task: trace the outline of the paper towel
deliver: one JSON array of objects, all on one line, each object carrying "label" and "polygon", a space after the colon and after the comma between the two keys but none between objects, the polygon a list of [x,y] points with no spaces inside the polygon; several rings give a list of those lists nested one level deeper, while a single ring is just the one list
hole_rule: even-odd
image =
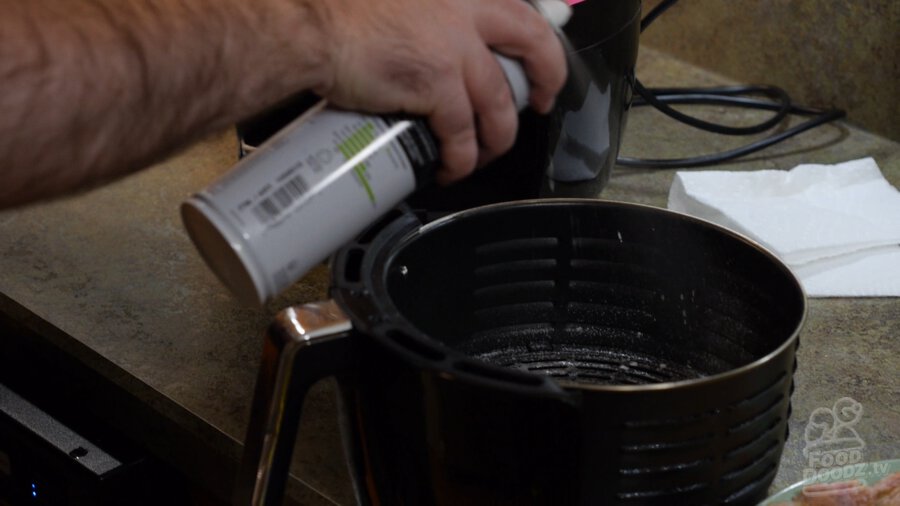
[{"label": "paper towel", "polygon": [[752,238],[778,255],[796,273],[809,296],[900,296],[900,193],[886,181],[872,157],[833,165],[802,164],[789,171],[769,170],[750,172],[705,171],[676,173],[669,195],[669,209],[705,218]]}]

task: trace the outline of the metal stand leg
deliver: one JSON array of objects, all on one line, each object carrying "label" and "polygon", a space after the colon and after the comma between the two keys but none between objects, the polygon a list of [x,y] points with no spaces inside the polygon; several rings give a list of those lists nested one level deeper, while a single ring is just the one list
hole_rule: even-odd
[{"label": "metal stand leg", "polygon": [[352,340],[350,336],[351,323],[333,301],[287,308],[278,314],[266,333],[242,461],[234,497],[235,505],[274,505],[282,502],[304,397],[308,390],[316,381],[352,367]]}]

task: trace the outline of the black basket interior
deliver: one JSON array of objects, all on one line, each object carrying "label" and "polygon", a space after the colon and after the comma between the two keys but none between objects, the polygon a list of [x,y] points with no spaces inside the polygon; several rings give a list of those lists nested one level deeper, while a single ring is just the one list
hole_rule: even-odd
[{"label": "black basket interior", "polygon": [[383,278],[390,301],[415,328],[453,350],[494,365],[546,374],[563,381],[600,384],[641,384],[683,380],[717,374],[754,362],[777,349],[798,330],[797,314],[803,314],[801,290],[784,266],[757,246],[703,222],[653,208],[586,202],[580,204],[542,202],[532,205],[494,206],[425,227],[395,246]]}]

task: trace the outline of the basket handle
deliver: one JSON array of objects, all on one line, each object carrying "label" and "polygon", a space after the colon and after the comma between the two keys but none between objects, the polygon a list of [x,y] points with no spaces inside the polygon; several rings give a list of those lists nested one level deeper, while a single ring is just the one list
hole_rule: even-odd
[{"label": "basket handle", "polygon": [[242,460],[234,494],[234,504],[239,505],[279,505],[283,498],[304,398],[310,387],[318,380],[351,369],[353,362],[351,323],[334,301],[325,301],[285,309],[278,313],[265,334],[261,363],[259,368]]}]

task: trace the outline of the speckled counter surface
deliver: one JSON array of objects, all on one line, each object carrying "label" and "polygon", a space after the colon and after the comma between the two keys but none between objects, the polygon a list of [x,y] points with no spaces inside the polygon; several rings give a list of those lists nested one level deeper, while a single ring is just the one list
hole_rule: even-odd
[{"label": "speckled counter surface", "polygon": [[[118,404],[102,401],[87,404],[208,487],[229,490],[247,422],[263,329],[279,307],[322,299],[326,294],[327,268],[319,267],[267,308],[250,309],[239,306],[219,284],[199,258],[182,229],[178,212],[179,202],[233,163],[236,149],[231,132],[204,141],[153,168],[109,186],[67,199],[0,214],[0,311],[36,333],[47,346],[77,360],[117,389]],[[863,405],[864,415],[855,428],[865,446],[861,453],[866,461],[900,458],[900,298],[812,299],[799,357],[790,437],[774,487],[779,488],[798,480],[809,466],[802,454],[804,427],[815,408],[830,408],[838,398],[851,397]],[[348,504],[353,502],[338,436],[332,384],[326,381],[313,389],[304,413],[290,493],[301,504]],[[719,167],[732,170],[788,168],[803,162],[831,163],[873,155],[889,181],[900,188],[900,145],[842,123],[825,126],[744,161]],[[699,133],[667,120],[651,110],[635,109],[630,116],[622,154],[646,157],[687,155],[723,148],[742,141]],[[663,206],[674,172],[617,168],[601,197]],[[723,79],[650,50],[643,50],[638,73],[648,85],[698,85],[727,82]],[[710,108],[703,114],[745,122],[751,114]]]}]

